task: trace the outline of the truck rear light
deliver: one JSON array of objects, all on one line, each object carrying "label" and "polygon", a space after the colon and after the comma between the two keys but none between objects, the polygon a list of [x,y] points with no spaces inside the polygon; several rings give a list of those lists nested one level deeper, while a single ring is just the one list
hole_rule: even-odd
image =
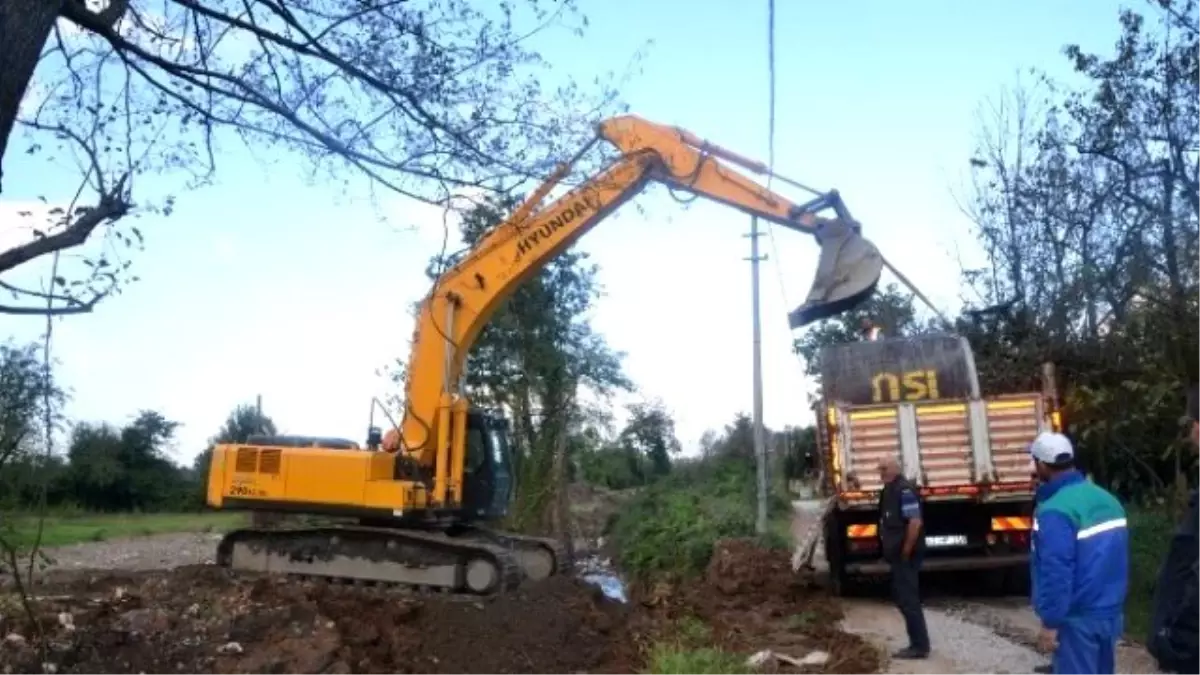
[{"label": "truck rear light", "polygon": [[922,488],[920,491],[922,496],[940,496],[956,494],[974,495],[979,493],[979,487],[972,485],[961,485],[959,486],[949,486]]},{"label": "truck rear light", "polygon": [[877,525],[873,524],[857,524],[847,526],[846,531],[846,536],[851,539],[875,538],[877,535]]},{"label": "truck rear light", "polygon": [[1027,531],[1018,531],[1005,533],[1005,538],[1009,545],[1015,548],[1028,548],[1030,540],[1030,533]]},{"label": "truck rear light", "polygon": [[987,534],[985,539],[988,546],[994,546],[998,543],[1002,543],[1011,548],[1018,549],[1025,549],[1029,548],[1030,542],[1030,531],[1008,531],[999,533],[993,532]]},{"label": "truck rear light", "polygon": [[1032,529],[1032,519],[1028,517],[1016,516],[1007,516],[1003,517],[993,517],[991,520],[991,530],[1004,532],[1027,531]]}]

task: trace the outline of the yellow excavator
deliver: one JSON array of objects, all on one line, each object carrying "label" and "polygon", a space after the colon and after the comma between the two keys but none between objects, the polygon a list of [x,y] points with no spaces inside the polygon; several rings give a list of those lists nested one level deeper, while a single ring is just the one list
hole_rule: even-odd
[{"label": "yellow excavator", "polygon": [[[211,507],[349,517],[346,524],[243,528],[229,533],[218,544],[217,563],[237,569],[329,578],[355,582],[379,582],[478,594],[499,593],[568,570],[567,550],[555,540],[494,531],[485,525],[506,517],[514,481],[507,426],[504,415],[471,407],[461,388],[466,353],[498,306],[523,282],[652,181],[710,199],[777,224],[812,235],[821,249],[816,277],[806,302],[788,316],[793,328],[848,310],[872,295],[884,265],[877,248],[865,239],[836,192],[822,193],[799,205],[760,185],[731,166],[763,176],[769,168],[678,128],[627,115],[600,122],[595,139],[561,167],[504,221],[485,234],[471,250],[441,274],[419,308],[406,380],[406,401],[401,422],[383,435],[374,426],[364,447],[342,439],[291,436],[253,437],[245,443],[217,445],[212,455],[206,498]],[[600,139],[613,144],[620,153],[588,179],[544,206],[547,195]],[[803,186],[777,175],[775,180]]]}]

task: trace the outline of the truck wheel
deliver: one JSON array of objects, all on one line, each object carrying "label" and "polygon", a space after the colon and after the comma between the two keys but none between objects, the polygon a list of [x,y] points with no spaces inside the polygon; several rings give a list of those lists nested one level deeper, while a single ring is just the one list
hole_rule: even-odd
[{"label": "truck wheel", "polygon": [[1029,596],[1031,589],[1031,580],[1029,566],[1017,566],[1006,570],[1004,582],[1004,590],[1007,595],[1018,596]]},{"label": "truck wheel", "polygon": [[836,597],[852,597],[857,590],[857,585],[852,577],[846,572],[843,551],[844,541],[840,536],[844,529],[839,527],[835,513],[827,517],[825,524],[824,539],[826,557],[829,569],[830,587],[831,593]]}]

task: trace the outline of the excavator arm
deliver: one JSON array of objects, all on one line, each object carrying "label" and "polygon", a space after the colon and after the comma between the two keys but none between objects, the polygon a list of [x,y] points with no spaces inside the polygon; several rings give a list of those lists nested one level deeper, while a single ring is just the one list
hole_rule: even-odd
[{"label": "excavator arm", "polygon": [[[768,167],[707,142],[686,131],[629,115],[609,119],[598,125],[597,140],[606,140],[621,152],[617,159],[579,186],[543,206],[546,196],[591,144],[562,166],[506,220],[490,231],[460,260],[441,275],[419,309],[408,370],[403,423],[384,437],[383,449],[402,453],[420,465],[434,468],[433,503],[457,503],[460,496],[467,402],[458,392],[467,352],[498,307],[522,283],[652,181],[707,198],[786,227],[813,235],[822,249],[816,278],[806,302],[789,316],[793,328],[844,311],[866,299],[873,292],[884,265],[877,249],[862,237],[835,191],[799,205],[730,168],[732,164],[754,173],[767,174]],[[833,210],[833,218],[817,215],[824,210]]]}]

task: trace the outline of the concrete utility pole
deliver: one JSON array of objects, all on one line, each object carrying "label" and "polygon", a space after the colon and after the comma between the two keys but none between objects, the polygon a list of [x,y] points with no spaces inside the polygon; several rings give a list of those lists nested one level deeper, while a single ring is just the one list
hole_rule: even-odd
[{"label": "concrete utility pole", "polygon": [[266,433],[263,422],[262,401],[262,395],[258,394],[256,397],[256,419],[255,421],[258,428],[258,433],[262,434]]},{"label": "concrete utility pole", "polygon": [[767,531],[767,489],[765,436],[762,417],[763,410],[762,387],[759,262],[768,258],[759,254],[758,239],[761,235],[758,228],[758,219],[752,215],[749,237],[751,241],[751,261],[753,348],[753,416],[754,446],[757,474],[757,510],[755,528],[758,535],[764,535]]}]

